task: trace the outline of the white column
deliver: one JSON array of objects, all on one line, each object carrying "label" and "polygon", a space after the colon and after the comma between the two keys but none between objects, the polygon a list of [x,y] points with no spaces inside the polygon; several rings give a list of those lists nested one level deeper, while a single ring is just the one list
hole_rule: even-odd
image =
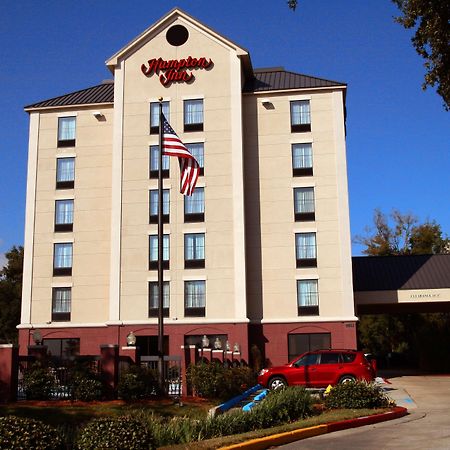
[{"label": "white column", "polygon": [[357,319],[354,315],[354,305],[352,275],[351,238],[349,211],[347,170],[346,157],[345,132],[344,114],[343,91],[335,91],[332,95],[334,118],[333,116],[335,149],[336,161],[336,171],[338,206],[338,223],[339,229],[341,273],[342,287],[342,316],[353,316],[355,321]]},{"label": "white column", "polygon": [[34,243],[35,209],[36,193],[37,165],[39,136],[39,128],[40,114],[37,112],[30,113],[29,137],[28,162],[27,175],[27,186],[25,220],[24,249],[23,276],[21,316],[21,324],[31,324],[31,308],[32,286]]},{"label": "white column", "polygon": [[114,76],[114,113],[113,136],[112,177],[112,197],[111,220],[111,249],[110,272],[110,290],[109,319],[108,323],[117,323],[120,319],[120,297],[121,275],[121,235],[122,213],[122,176],[123,154],[123,120],[124,74],[124,62],[120,61],[115,69]]},{"label": "white column", "polygon": [[235,52],[230,52],[230,74],[231,119],[232,174],[233,190],[233,230],[234,252],[234,275],[235,309],[235,318],[242,321],[247,319],[246,294],[246,274],[245,251],[245,232],[244,199],[243,148],[242,105],[241,61]]}]

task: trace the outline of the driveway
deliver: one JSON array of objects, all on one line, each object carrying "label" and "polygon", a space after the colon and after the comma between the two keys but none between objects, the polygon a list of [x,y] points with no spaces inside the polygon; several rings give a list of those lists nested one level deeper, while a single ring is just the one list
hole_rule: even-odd
[{"label": "driveway", "polygon": [[366,450],[397,449],[420,450],[450,450],[450,376],[426,375],[392,377],[388,380],[393,384],[384,385],[388,390],[388,394],[395,400],[399,406],[405,406],[410,414],[400,419],[373,425],[328,434],[311,438],[280,447],[284,450],[302,449],[300,450],[317,449],[324,450],[328,449],[339,450],[357,449]]}]

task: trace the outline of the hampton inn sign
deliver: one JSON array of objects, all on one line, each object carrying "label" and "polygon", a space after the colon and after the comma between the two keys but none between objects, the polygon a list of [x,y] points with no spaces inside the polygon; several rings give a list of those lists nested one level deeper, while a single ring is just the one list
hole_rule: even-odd
[{"label": "hampton inn sign", "polygon": [[166,61],[161,58],[148,60],[147,65],[142,63],[141,68],[143,74],[149,77],[154,74],[158,74],[164,72],[159,75],[159,79],[162,85],[168,87],[173,82],[183,82],[188,83],[193,81],[195,77],[192,71],[187,71],[187,69],[207,69],[212,68],[213,64],[212,59],[204,57],[196,58],[189,56],[185,59],[175,60],[170,60]]}]

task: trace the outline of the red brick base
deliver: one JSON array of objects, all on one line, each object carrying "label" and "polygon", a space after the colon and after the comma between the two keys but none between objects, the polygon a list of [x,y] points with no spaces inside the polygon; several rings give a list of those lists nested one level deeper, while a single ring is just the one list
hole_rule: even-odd
[{"label": "red brick base", "polygon": [[[269,364],[276,365],[288,363],[288,335],[302,333],[331,333],[331,347],[336,348],[356,349],[356,328],[354,322],[316,322],[314,323],[236,324],[225,323],[219,324],[166,324],[164,328],[165,335],[169,337],[169,355],[182,355],[185,336],[190,335],[203,335],[226,334],[231,346],[238,342],[240,349],[241,357],[243,361],[252,363],[255,357],[261,356],[263,365]],[[40,328],[42,339],[80,338],[80,355],[98,355],[101,345],[118,345],[120,356],[129,356],[129,352],[121,348],[127,346],[126,336],[132,331],[137,336],[158,336],[158,325],[134,325],[95,327],[63,328]],[[33,330],[20,328],[19,333],[20,355],[26,355],[28,345],[33,344],[32,336]],[[258,350],[255,355],[255,345]]]}]

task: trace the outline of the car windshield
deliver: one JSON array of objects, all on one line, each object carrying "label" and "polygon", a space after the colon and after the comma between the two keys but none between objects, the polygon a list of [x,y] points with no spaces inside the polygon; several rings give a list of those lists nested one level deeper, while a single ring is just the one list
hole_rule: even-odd
[{"label": "car windshield", "polygon": [[318,358],[318,354],[306,354],[296,361],[293,364],[294,367],[301,367],[316,364]]}]

